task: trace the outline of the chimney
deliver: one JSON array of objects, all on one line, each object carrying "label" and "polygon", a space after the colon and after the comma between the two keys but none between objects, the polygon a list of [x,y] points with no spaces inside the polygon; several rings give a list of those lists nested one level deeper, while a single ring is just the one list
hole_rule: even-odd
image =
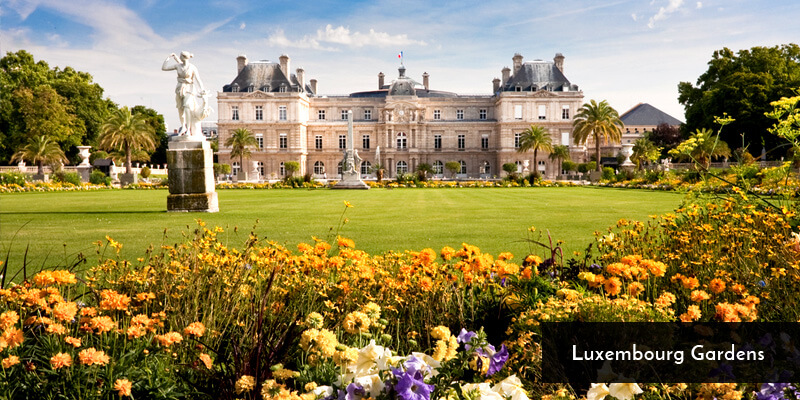
[{"label": "chimney", "polygon": [[315,79],[311,79],[310,82],[311,91],[312,91],[315,96],[317,93],[317,80]]},{"label": "chimney", "polygon": [[248,63],[246,55],[242,54],[237,57],[237,73],[240,73]]},{"label": "chimney", "polygon": [[500,87],[500,79],[496,78],[492,81],[493,85],[493,93],[497,93],[499,91]]},{"label": "chimney", "polygon": [[513,69],[515,76],[517,72],[521,67],[522,65],[523,56],[518,53],[515,53],[514,57],[512,58],[513,62]]},{"label": "chimney", "polygon": [[304,73],[304,69],[300,68],[296,68],[296,75],[299,87],[301,92],[304,92],[305,90]]},{"label": "chimney", "polygon": [[385,76],[384,73],[380,72],[378,75],[378,88],[379,90],[383,88],[384,84],[384,80]]},{"label": "chimney", "polygon": [[562,73],[563,75],[564,71],[563,64],[564,63],[564,59],[565,57],[561,54],[563,53],[556,53],[554,60],[555,65]]},{"label": "chimney", "polygon": [[430,90],[429,89],[429,74],[426,72],[424,72],[422,76],[423,78],[423,85],[426,91]]},{"label": "chimney", "polygon": [[508,81],[510,77],[510,70],[508,67],[504,67],[502,70],[502,84],[504,85],[509,82]]},{"label": "chimney", "polygon": [[290,71],[289,67],[289,63],[290,59],[288,55],[284,54],[279,57],[280,62],[280,66],[281,70],[288,80],[289,77],[290,79],[289,71]]}]

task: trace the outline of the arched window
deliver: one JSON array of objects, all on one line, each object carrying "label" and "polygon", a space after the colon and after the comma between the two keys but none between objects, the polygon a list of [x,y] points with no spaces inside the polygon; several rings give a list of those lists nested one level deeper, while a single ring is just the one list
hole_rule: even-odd
[{"label": "arched window", "polygon": [[467,166],[465,161],[461,160],[459,161],[460,167],[460,174],[466,174],[467,172]]},{"label": "arched window", "polygon": [[407,135],[403,132],[399,132],[397,135],[397,149],[399,150],[403,150],[407,148]]},{"label": "arched window", "polygon": [[523,163],[520,161],[516,161],[515,163],[517,167],[517,172],[520,173],[523,171]]},{"label": "arched window", "polygon": [[434,162],[432,166],[433,166],[434,174],[438,174],[439,175],[443,174],[444,166],[443,162],[438,160]]},{"label": "arched window", "polygon": [[283,162],[281,162],[279,168],[279,172],[280,176],[285,176],[286,174],[285,163]]},{"label": "arched window", "polygon": [[491,173],[491,169],[490,164],[488,161],[484,161],[481,173],[484,174],[488,175]]},{"label": "arched window", "polygon": [[314,164],[314,174],[319,175],[321,175],[325,173],[325,168],[324,163],[320,161],[316,161]]},{"label": "arched window", "polygon": [[341,160],[338,164],[337,169],[337,173],[340,175],[344,174],[343,173],[343,164]]},{"label": "arched window", "polygon": [[539,160],[538,163],[538,171],[542,173],[546,172],[546,165],[545,161],[541,160]]},{"label": "arched window", "polygon": [[368,175],[370,172],[371,167],[371,163],[368,161],[363,161],[361,165],[361,175]]},{"label": "arched window", "polygon": [[264,177],[265,175],[264,163],[262,161],[258,161],[257,163],[257,167],[259,174],[260,177]]},{"label": "arched window", "polygon": [[396,170],[397,175],[404,174],[408,173],[408,164],[404,161],[398,161],[396,165],[397,169],[397,172]]}]

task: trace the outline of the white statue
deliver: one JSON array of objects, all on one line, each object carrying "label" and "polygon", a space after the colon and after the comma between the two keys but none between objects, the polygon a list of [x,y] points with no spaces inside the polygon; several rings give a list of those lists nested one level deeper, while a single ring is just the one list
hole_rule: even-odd
[{"label": "white statue", "polygon": [[[173,53],[166,59],[162,65],[162,71],[177,70],[176,105],[178,110],[181,127],[179,131],[179,135],[198,136],[202,136],[202,131],[200,127],[200,122],[209,115],[212,111],[208,103],[208,94],[204,88],[197,69],[189,60],[193,55],[186,51],[182,51],[179,58]],[[178,63],[170,65],[170,60],[174,60]]]}]

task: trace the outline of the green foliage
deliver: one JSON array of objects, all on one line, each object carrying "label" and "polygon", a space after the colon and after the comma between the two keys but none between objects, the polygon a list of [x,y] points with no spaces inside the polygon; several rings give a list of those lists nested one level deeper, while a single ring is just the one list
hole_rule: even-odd
[{"label": "green foliage", "polygon": [[519,141],[518,153],[524,153],[533,149],[533,164],[535,172],[532,174],[538,176],[538,150],[552,152],[553,150],[552,138],[544,127],[536,125],[532,125],[522,132]]},{"label": "green foliage", "polygon": [[10,172],[6,173],[0,173],[0,184],[4,185],[15,184],[21,186],[25,185],[26,179],[26,175],[20,172]]},{"label": "green foliage", "polygon": [[651,131],[646,133],[646,138],[652,142],[654,146],[662,149],[662,156],[666,156],[668,151],[676,147],[682,140],[682,136],[680,130],[677,126],[673,126],[666,123],[661,123]]},{"label": "green foliage", "polygon": [[288,161],[284,163],[284,166],[287,176],[290,177],[301,168],[299,162],[293,161]]},{"label": "green foliage", "polygon": [[169,139],[166,130],[166,126],[163,115],[152,109],[138,104],[131,109],[131,113],[142,117],[146,124],[150,127],[155,139],[156,147],[151,156],[149,154],[149,160],[155,164],[167,164],[166,155]]},{"label": "green foliage", "polygon": [[591,169],[593,170],[594,168],[589,168],[589,165],[586,163],[579,163],[581,164],[577,164],[577,171],[581,173],[585,173],[589,171]]},{"label": "green foliage", "polygon": [[[575,144],[582,145],[586,143],[591,136],[595,143],[595,150],[596,160],[600,160],[600,151],[601,141],[616,143],[620,142],[624,125],[620,119],[617,111],[604,100],[599,103],[592,99],[589,103],[585,103],[577,112],[573,121],[573,131]],[[600,171],[599,165],[595,165],[595,170]]]},{"label": "green foliage", "polygon": [[137,150],[148,152],[154,151],[156,147],[156,140],[153,129],[141,115],[132,113],[130,109],[126,106],[114,112],[108,121],[102,126],[102,133],[99,139],[100,147],[106,150],[114,151],[115,150],[123,151],[125,155],[125,165],[127,174],[132,174],[132,153]]},{"label": "green foliage", "polygon": [[665,177],[665,173],[662,171],[645,171],[643,175],[643,179],[645,183],[652,184],[659,181],[661,179]]},{"label": "green foliage", "polygon": [[614,179],[615,175],[615,171],[613,168],[609,167],[604,167],[602,170],[602,179],[605,180],[610,180]]},{"label": "green foliage", "polygon": [[723,157],[727,158],[731,156],[731,151],[727,144],[721,140],[719,134],[715,135],[710,129],[703,128],[698,130],[694,133],[685,141],[680,144],[674,149],[670,151],[670,155],[679,159],[687,159],[692,161],[706,169],[708,168],[712,159]]},{"label": "green foliage", "polygon": [[714,52],[708,64],[708,69],[698,79],[695,86],[688,82],[681,82],[678,87],[680,103],[684,105],[686,112],[686,132],[712,126],[714,120],[713,116],[726,112],[736,119],[728,130],[721,135],[721,140],[730,143],[741,142],[740,134],[744,132],[744,146],[748,147],[765,145],[768,149],[773,148],[782,141],[777,137],[766,133],[773,121],[765,113],[773,111],[770,102],[780,98],[792,96],[796,88],[800,87],[800,46],[793,44],[786,44],[778,46],[768,47],[759,46],[736,52],[726,48]]},{"label": "green foliage", "polygon": [[[239,157],[240,164],[240,170],[245,171],[244,158],[251,156],[251,148],[257,147],[258,143],[253,133],[245,128],[238,128],[232,132],[231,136],[225,141],[225,147],[230,148],[230,157],[233,158]],[[287,161],[286,166],[287,175],[291,176],[296,169],[290,173]]]},{"label": "green foliage", "polygon": [[146,179],[150,177],[151,173],[151,169],[148,167],[143,167],[140,173],[141,177]]},{"label": "green foliage", "polygon": [[43,165],[54,165],[58,163],[67,161],[66,157],[59,146],[47,136],[40,136],[30,139],[27,145],[13,155],[11,159],[12,162],[26,160],[36,165],[38,169],[37,174],[43,175]]},{"label": "green foliage", "polygon": [[459,173],[461,169],[461,165],[459,162],[455,161],[450,161],[445,163],[445,169],[448,170],[451,174],[452,178],[455,178],[457,173]]},{"label": "green foliage", "polygon": [[632,161],[636,164],[638,169],[641,169],[643,165],[654,163],[659,159],[662,149],[656,146],[652,141],[647,138],[641,138],[636,140],[632,149],[631,161]]},{"label": "green foliage", "polygon": [[595,170],[599,170],[598,167],[598,163],[595,161],[591,161],[585,165],[589,171]]},{"label": "green foliage", "polygon": [[78,173],[68,173],[62,170],[59,170],[53,174],[53,178],[55,182],[68,183],[76,186],[80,186],[82,182]]},{"label": "green foliage", "polygon": [[562,169],[567,172],[574,171],[577,169],[578,164],[572,161],[568,160],[564,160],[562,163]]},{"label": "green foliage", "polygon": [[215,176],[224,175],[230,174],[232,169],[230,164],[226,164],[214,163],[213,166]]},{"label": "green foliage", "polygon": [[89,182],[94,185],[103,185],[110,186],[112,180],[106,174],[99,170],[93,170],[90,175]]},{"label": "green foliage", "polygon": [[427,163],[422,163],[418,165],[416,169],[419,181],[426,181],[429,174],[433,174],[434,172],[433,166]]},{"label": "green foliage", "polygon": [[503,171],[510,175],[515,174],[517,171],[517,165],[514,163],[510,162],[508,163],[504,163],[502,166]]}]

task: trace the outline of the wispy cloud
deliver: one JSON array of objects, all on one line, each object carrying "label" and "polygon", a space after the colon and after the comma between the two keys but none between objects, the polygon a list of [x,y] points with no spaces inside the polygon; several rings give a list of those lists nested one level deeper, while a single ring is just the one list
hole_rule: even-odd
[{"label": "wispy cloud", "polygon": [[576,8],[565,11],[544,15],[510,24],[507,26],[513,26],[526,25],[535,22],[550,20],[570,15],[582,14],[588,12],[600,9],[608,8],[630,2],[630,0],[623,0],[610,3],[600,4],[596,4],[591,6],[580,8]]},{"label": "wispy cloud", "polygon": [[307,35],[300,39],[294,40],[287,38],[283,30],[277,30],[267,38],[269,43],[276,46],[300,48],[305,48],[334,51],[339,49],[335,47],[329,45],[339,45],[354,48],[359,48],[367,46],[375,46],[379,47],[415,45],[426,46],[427,42],[409,38],[407,34],[401,34],[393,35],[386,32],[379,32],[372,29],[365,33],[356,31],[352,32],[348,27],[342,26],[334,27],[330,23],[323,28],[318,29],[315,36]]},{"label": "wispy cloud", "polygon": [[649,19],[648,26],[650,29],[654,28],[657,21],[663,20],[667,18],[672,14],[680,9],[684,2],[684,0],[669,0],[669,4],[665,7],[660,7],[658,12],[654,16]]}]

